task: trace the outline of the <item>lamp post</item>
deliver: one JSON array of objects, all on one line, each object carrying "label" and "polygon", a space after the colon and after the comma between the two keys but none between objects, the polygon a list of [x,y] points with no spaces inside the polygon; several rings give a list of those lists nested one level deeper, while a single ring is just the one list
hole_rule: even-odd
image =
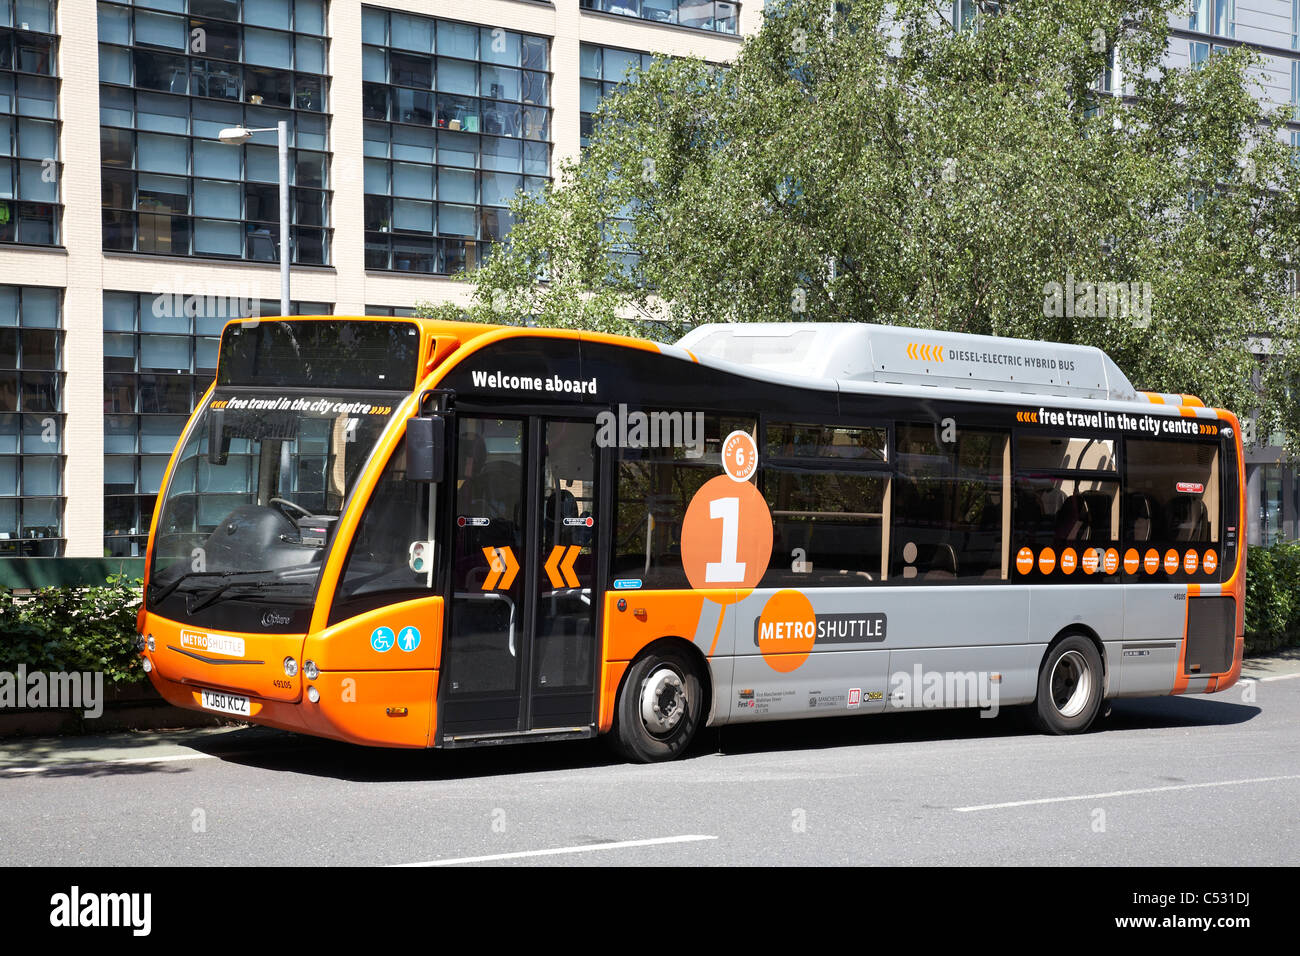
[{"label": "lamp post", "polygon": [[278,135],[278,144],[280,235],[279,257],[281,280],[281,315],[290,316],[290,262],[289,247],[290,239],[289,204],[288,134],[286,121],[280,121],[275,128],[263,128],[251,129],[241,126],[222,129],[218,135],[219,141],[232,145],[242,145],[250,139],[254,133],[276,131]]}]

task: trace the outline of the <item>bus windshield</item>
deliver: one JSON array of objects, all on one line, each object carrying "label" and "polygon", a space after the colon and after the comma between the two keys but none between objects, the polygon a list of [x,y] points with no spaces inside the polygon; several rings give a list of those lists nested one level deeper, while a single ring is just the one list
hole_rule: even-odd
[{"label": "bus windshield", "polygon": [[325,392],[218,389],[200,414],[178,457],[158,516],[147,599],[150,606],[185,619],[225,601],[309,606],[337,518],[368,457],[404,395],[396,392]]}]

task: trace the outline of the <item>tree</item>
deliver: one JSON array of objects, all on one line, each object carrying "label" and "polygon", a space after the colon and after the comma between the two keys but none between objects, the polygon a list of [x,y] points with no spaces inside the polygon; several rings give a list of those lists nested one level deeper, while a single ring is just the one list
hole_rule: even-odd
[{"label": "tree", "polygon": [[[1300,412],[1285,390],[1300,372],[1299,315],[1287,277],[1300,235],[1300,173],[1284,130],[1290,111],[1270,111],[1252,93],[1259,56],[1240,47],[1181,71],[1164,66],[1168,13],[1182,0],[1016,0],[980,17],[977,30],[957,31],[930,0],[858,0],[829,9],[826,0],[792,0],[769,6],[763,26],[724,70],[697,61],[658,59],[597,111],[595,136],[580,162],[562,165],[553,188],[516,202],[514,230],[474,277],[472,319],[638,332],[720,321],[864,321],[1102,346],[1142,389],[1190,393],[1245,414],[1262,402],[1261,428],[1285,426],[1293,448],[1300,448]],[[1267,339],[1277,355],[1264,375],[1262,399],[1252,391],[1251,337]],[[1098,87],[1119,75],[1128,95],[1106,96]]]}]

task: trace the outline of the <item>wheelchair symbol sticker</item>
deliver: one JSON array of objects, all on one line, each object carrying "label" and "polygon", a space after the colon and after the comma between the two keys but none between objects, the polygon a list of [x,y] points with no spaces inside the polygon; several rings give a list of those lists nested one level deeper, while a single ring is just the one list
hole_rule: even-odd
[{"label": "wheelchair symbol sticker", "polygon": [[376,628],[372,633],[370,639],[370,644],[374,650],[381,653],[386,652],[392,648],[394,644],[394,634],[390,627],[382,626]]},{"label": "wheelchair symbol sticker", "polygon": [[420,644],[421,638],[420,632],[415,626],[407,626],[400,631],[397,638],[398,646],[402,651],[409,652],[416,650]]}]

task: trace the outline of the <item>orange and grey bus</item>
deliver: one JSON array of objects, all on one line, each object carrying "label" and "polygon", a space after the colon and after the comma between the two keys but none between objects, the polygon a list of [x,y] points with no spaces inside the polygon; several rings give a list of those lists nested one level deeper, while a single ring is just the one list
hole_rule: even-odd
[{"label": "orange and grey bus", "polygon": [[151,529],[139,632],[145,669],[169,702],[295,731],[380,747],[453,747],[608,735],[631,760],[651,761],[679,755],[701,726],[926,708],[1024,705],[1047,733],[1084,731],[1109,698],[1223,691],[1238,679],[1242,656],[1244,578],[1242,446],[1237,418],[1187,395],[1140,393],[1103,352],[1086,347],[858,324],[703,325],[673,346],[594,333],[391,318],[298,317],[230,322],[223,331],[215,380],[187,424],[167,469]]}]

